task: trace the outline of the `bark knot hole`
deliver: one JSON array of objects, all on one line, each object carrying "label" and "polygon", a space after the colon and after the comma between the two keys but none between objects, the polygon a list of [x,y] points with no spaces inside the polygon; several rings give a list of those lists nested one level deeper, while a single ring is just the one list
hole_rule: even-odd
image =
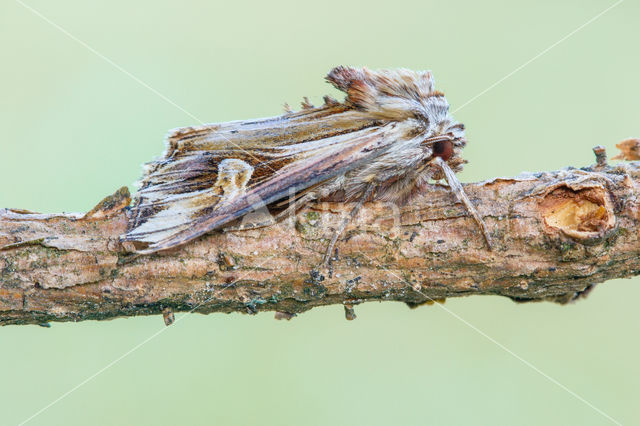
[{"label": "bark knot hole", "polygon": [[603,187],[593,187],[575,190],[563,185],[546,194],[540,203],[540,209],[546,225],[552,229],[557,230],[574,239],[583,240],[599,238],[615,226],[615,216],[609,194]]}]

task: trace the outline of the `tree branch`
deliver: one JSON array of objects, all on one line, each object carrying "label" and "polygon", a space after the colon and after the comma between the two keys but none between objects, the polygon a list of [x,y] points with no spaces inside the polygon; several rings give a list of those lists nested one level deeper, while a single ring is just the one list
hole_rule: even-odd
[{"label": "tree branch", "polygon": [[400,208],[380,202],[368,203],[338,243],[339,253],[329,269],[317,268],[331,235],[351,206],[333,202],[308,207],[295,217],[268,228],[224,233],[218,231],[177,249],[149,256],[132,256],[118,239],[126,230],[129,196],[125,187],[103,201],[86,215],[45,215],[16,210],[0,210],[0,324],[30,324],[164,313],[165,321],[171,323],[174,311],[255,313],[259,311],[277,311],[276,318],[287,318],[317,306],[343,303],[348,319],[354,318],[353,305],[368,301],[400,300],[413,307],[449,297],[486,294],[507,296],[517,301],[549,300],[565,304],[587,293],[595,284],[610,279],[636,275],[640,272],[639,209],[640,163],[632,162],[609,167],[602,153],[594,167],[532,174],[465,185],[465,190],[486,222],[495,247],[489,252],[477,226],[445,186],[426,186],[421,197]]}]

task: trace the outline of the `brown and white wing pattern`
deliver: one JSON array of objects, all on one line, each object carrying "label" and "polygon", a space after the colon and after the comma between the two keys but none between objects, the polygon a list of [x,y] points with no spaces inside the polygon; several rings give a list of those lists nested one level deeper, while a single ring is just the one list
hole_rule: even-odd
[{"label": "brown and white wing pattern", "polygon": [[[306,102],[301,111],[267,119],[241,121],[176,129],[167,137],[167,148],[163,157],[146,165],[145,173],[140,183],[128,230],[123,240],[141,243],[140,253],[149,253],[180,245],[212,230],[218,229],[249,212],[258,204],[267,205],[312,187],[316,188],[338,176],[348,174],[358,168],[357,178],[365,183],[375,179],[378,169],[369,164],[384,154],[389,162],[379,161],[390,176],[403,176],[405,164],[394,164],[409,155],[413,163],[432,152],[430,147],[420,148],[419,139],[437,132],[443,116],[448,113],[448,106],[439,93],[434,91],[431,73],[405,70],[371,71],[364,68],[337,67],[328,74],[327,80],[348,95],[344,103],[327,100],[323,107],[314,108]],[[359,184],[351,186],[358,192]]]},{"label": "brown and white wing pattern", "polygon": [[330,106],[258,121],[244,121],[176,130],[168,136],[168,146],[164,157],[147,165],[145,175],[141,180],[129,229],[123,240],[146,243],[147,247],[140,252],[153,252],[181,244],[212,230],[217,229],[249,212],[257,202],[268,204],[310,187],[352,169],[385,149],[400,135],[395,123],[382,123],[358,111],[342,106]]}]

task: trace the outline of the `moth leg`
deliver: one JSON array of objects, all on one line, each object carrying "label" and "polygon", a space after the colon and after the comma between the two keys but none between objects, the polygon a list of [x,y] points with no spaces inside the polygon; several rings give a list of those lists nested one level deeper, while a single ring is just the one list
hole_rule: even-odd
[{"label": "moth leg", "polygon": [[370,183],[358,202],[351,211],[348,216],[348,217],[343,220],[339,227],[335,232],[330,242],[324,257],[323,260],[323,265],[327,266],[331,260],[332,252],[333,252],[338,239],[343,232],[346,227],[353,219],[361,208],[364,203],[371,195],[374,191],[377,185]]},{"label": "moth leg", "polygon": [[293,202],[284,210],[268,220],[261,222],[224,228],[223,232],[233,231],[237,231],[255,229],[271,226],[284,219],[288,216],[296,213],[296,211],[303,207],[308,203],[317,198],[316,194],[312,192],[308,192],[303,196]]},{"label": "moth leg", "polygon": [[446,162],[439,157],[434,157],[434,163],[440,167],[444,174],[451,190],[464,205],[479,227],[490,250],[492,250],[492,243],[485,224],[483,220],[471,202],[466,195],[461,185],[454,172],[446,163]]}]

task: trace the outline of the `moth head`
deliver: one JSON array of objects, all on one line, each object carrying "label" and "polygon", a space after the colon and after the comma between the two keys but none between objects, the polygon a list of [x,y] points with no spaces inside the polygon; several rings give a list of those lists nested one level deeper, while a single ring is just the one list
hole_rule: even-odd
[{"label": "moth head", "polygon": [[449,111],[449,105],[443,93],[435,89],[435,82],[430,71],[413,71],[405,69],[387,70],[370,70],[366,68],[358,68],[341,66],[332,69],[326,79],[337,88],[347,94],[346,103],[376,119],[392,121],[411,120],[417,122],[420,134],[424,135],[424,139],[421,143],[422,155],[428,165],[435,157],[440,157],[455,171],[460,171],[465,161],[461,157],[462,150],[466,143],[464,135],[464,126],[454,120]]},{"label": "moth head", "polygon": [[466,139],[464,136],[464,125],[461,123],[455,123],[454,125],[447,128],[444,133],[443,133],[426,138],[423,143],[426,149],[430,149],[431,153],[430,158],[439,157],[446,162],[456,162],[460,157],[462,150],[466,145]]},{"label": "moth head", "polygon": [[467,141],[464,134],[464,124],[446,120],[440,123],[436,131],[428,134],[421,143],[421,147],[423,151],[427,164],[430,164],[438,157],[448,164],[450,168],[457,172],[461,171],[463,166],[467,161],[461,158],[462,150],[466,145]]}]

